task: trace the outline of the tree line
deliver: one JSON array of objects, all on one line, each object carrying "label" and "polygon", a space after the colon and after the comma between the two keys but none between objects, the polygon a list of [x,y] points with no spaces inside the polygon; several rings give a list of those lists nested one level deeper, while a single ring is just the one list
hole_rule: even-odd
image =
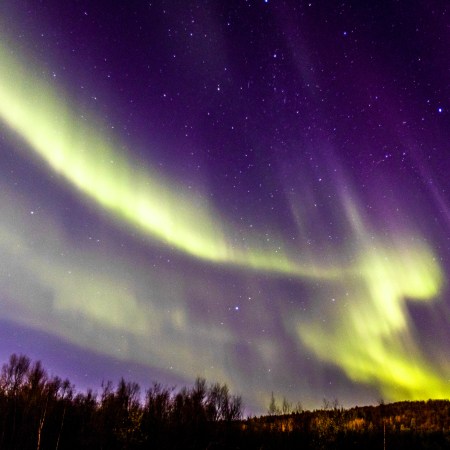
[{"label": "tree line", "polygon": [[241,418],[243,407],[241,397],[232,395],[226,385],[217,383],[209,385],[199,377],[191,388],[184,387],[178,390],[155,383],[143,393],[137,383],[124,381],[123,377],[116,386],[109,382],[103,384],[100,395],[89,390],[85,393],[77,393],[69,380],[63,380],[56,376],[50,377],[38,361],[33,363],[27,356],[13,354],[2,368],[0,378],[0,449],[35,450],[107,449],[182,448],[205,448],[223,435],[230,426]]},{"label": "tree line", "polygon": [[278,407],[272,396],[267,416],[248,418],[242,425],[250,436],[259,436],[261,441],[271,443],[262,448],[311,449],[361,449],[370,450],[387,449],[423,450],[427,449],[442,450],[450,448],[450,400],[405,401],[386,404],[382,401],[376,406],[364,406],[345,409],[336,400],[332,402],[324,399],[323,408],[312,411],[297,411],[290,413],[283,398],[283,408]]},{"label": "tree line", "polygon": [[392,403],[344,409],[336,402],[324,401],[323,409],[304,411],[300,403],[293,405],[285,399],[279,407],[272,393],[267,415],[244,419],[242,399],[230,393],[227,385],[216,383],[208,385],[204,379],[198,378],[192,387],[168,388],[156,382],[144,392],[137,383],[124,381],[123,377],[115,387],[110,381],[102,384],[99,394],[91,390],[78,394],[70,381],[54,376],[50,377],[39,361],[33,362],[26,356],[13,354],[0,371],[0,450],[51,450],[94,449],[98,450],[189,449],[217,450],[230,449],[303,449],[307,450],[328,449],[409,449],[450,449],[450,400],[436,400]]}]

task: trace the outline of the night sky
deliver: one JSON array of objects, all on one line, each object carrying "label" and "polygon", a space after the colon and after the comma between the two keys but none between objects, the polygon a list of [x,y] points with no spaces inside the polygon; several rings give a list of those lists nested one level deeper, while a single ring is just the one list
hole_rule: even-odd
[{"label": "night sky", "polygon": [[3,0],[0,4],[0,357],[3,363],[13,351],[40,360],[53,375],[68,376],[80,390],[123,377],[149,387],[154,379],[169,386],[190,384],[197,376],[228,384],[233,393],[242,395],[249,413],[266,412],[271,393],[307,407],[320,407],[325,397],[349,405],[409,399],[450,398],[450,144],[450,9],[447,1],[293,1],[272,0],[182,1],[41,1]]}]

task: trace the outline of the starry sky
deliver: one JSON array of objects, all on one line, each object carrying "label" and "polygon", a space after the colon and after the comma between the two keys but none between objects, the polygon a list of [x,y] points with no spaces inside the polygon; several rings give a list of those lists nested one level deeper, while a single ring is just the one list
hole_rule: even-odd
[{"label": "starry sky", "polygon": [[198,376],[228,384],[232,392],[242,395],[248,413],[266,412],[271,393],[310,408],[321,407],[324,397],[349,405],[409,399],[448,398],[450,394],[450,240],[450,64],[450,12],[446,1],[296,1],[292,0],[114,1],[3,0],[0,4],[0,357],[4,363],[13,351],[41,360],[51,373],[69,377],[79,389],[98,388],[103,380],[125,377],[148,387],[154,379],[170,386],[189,384]]}]

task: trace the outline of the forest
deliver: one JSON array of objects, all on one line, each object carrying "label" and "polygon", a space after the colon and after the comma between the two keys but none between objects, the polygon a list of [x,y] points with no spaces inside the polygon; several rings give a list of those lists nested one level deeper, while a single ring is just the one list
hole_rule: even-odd
[{"label": "forest", "polygon": [[32,362],[27,356],[13,354],[2,367],[0,378],[0,450],[10,450],[134,449],[343,449],[450,449],[450,400],[409,401],[344,409],[337,404],[324,401],[324,408],[312,411],[303,411],[299,403],[293,410],[285,400],[279,409],[273,397],[266,416],[243,418],[242,397],[231,394],[227,386],[217,383],[209,384],[199,377],[191,387],[171,388],[155,383],[143,392],[138,384],[120,379],[116,386],[109,382],[103,383],[99,394],[93,391],[77,392],[69,380],[48,375],[40,361]]}]

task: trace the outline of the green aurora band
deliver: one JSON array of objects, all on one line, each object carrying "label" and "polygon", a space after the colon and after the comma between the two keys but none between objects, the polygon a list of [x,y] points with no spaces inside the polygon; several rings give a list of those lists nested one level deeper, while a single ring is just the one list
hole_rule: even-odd
[{"label": "green aurora band", "polygon": [[[222,224],[199,197],[194,198],[172,183],[172,187],[158,175],[142,165],[128,161],[125,155],[110,144],[112,140],[96,131],[102,128],[94,119],[87,119],[88,115],[83,111],[83,118],[72,112],[68,104],[61,100],[62,95],[57,95],[52,87],[42,79],[30,75],[25,64],[21,64],[8,50],[0,44],[0,57],[2,64],[0,75],[0,116],[55,172],[63,177],[84,194],[118,218],[156,239],[191,256],[211,262],[229,264],[280,273],[293,273],[310,277],[329,278],[341,275],[332,268],[319,268],[313,265],[301,265],[281,252],[278,246],[257,251],[254,246],[247,244],[249,250],[228,245],[225,236],[238,233],[226,233]],[[261,246],[262,239],[256,242]]]},{"label": "green aurora band", "polygon": [[[328,255],[327,265],[302,248],[296,256],[282,250],[288,246],[268,247],[263,238],[257,235],[245,236],[247,245],[241,249],[228,243],[241,234],[220,220],[218,214],[202,200],[168,183],[158,174],[126,158],[118,145],[111,145],[112,139],[99,132],[100,127],[94,119],[84,120],[51,84],[32,74],[30,68],[0,42],[0,117],[26,144],[29,149],[82,194],[112,214],[114,218],[127,224],[153,239],[199,260],[268,273],[275,277],[286,276],[297,277],[299,281],[318,280],[325,286],[323,298],[315,298],[313,309],[328,316],[326,328],[311,316],[307,321],[294,311],[286,309],[285,325],[302,344],[324,362],[340,367],[352,381],[373,386],[390,399],[445,397],[450,396],[450,385],[445,369],[435,362],[428,361],[418,347],[407,310],[406,299],[429,302],[440,295],[443,284],[442,271],[431,248],[419,237],[380,239],[371,239],[353,201],[348,196],[343,199],[343,209],[357,247],[351,252],[350,263],[344,264],[337,248]],[[110,331],[110,335],[117,331],[129,329],[129,323],[135,323],[135,335],[152,337],[150,315],[139,317],[140,299],[130,298],[128,287],[118,289],[112,277],[101,275],[92,264],[92,273],[87,273],[80,262],[72,261],[71,266],[79,279],[91,278],[103,286],[94,285],[83,294],[90,298],[76,304],[72,293],[74,282],[60,273],[57,265],[48,265],[49,257],[40,255],[38,250],[27,249],[28,254],[16,260],[25,274],[30,272],[39,284],[57,292],[59,312],[82,314]],[[28,246],[11,244],[22,238],[13,235],[11,225],[6,229],[0,229],[0,247],[12,254],[15,248]],[[160,354],[151,361],[145,360],[142,352],[135,356],[130,349],[125,357],[164,366],[164,354]],[[189,324],[180,312],[172,325],[188,332]],[[331,306],[324,301],[335,289],[346,293]],[[97,345],[99,351],[114,355],[112,345],[106,339]],[[231,341],[232,337],[210,329],[217,342]],[[126,299],[126,315],[116,292],[123,292]],[[28,325],[43,329],[45,325],[33,323],[31,316],[23,321]],[[117,310],[103,313],[111,298]],[[72,330],[66,337],[76,342],[77,333]],[[63,335],[65,330],[53,328],[53,333]],[[185,348],[186,360],[192,357],[190,350]],[[214,374],[228,376],[225,369]],[[97,296],[94,292],[104,291],[104,296]],[[165,316],[161,309],[157,317]]]}]

